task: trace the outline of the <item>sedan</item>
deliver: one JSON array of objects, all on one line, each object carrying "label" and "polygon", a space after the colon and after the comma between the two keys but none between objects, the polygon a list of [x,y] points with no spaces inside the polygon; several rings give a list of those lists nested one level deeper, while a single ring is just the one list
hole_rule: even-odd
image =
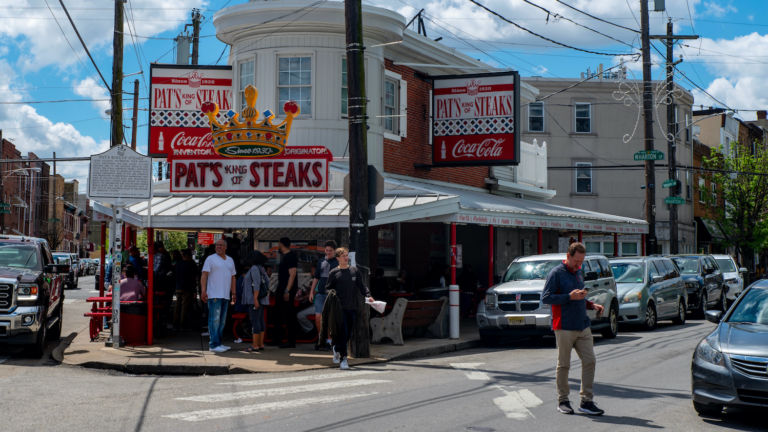
[{"label": "sedan", "polygon": [[726,406],[739,406],[768,407],[768,279],[762,279],[749,286],[725,314],[719,311],[706,311],[706,320],[717,323],[718,327],[699,343],[693,355],[692,364],[692,396],[694,409],[701,415],[708,416],[719,415]]}]

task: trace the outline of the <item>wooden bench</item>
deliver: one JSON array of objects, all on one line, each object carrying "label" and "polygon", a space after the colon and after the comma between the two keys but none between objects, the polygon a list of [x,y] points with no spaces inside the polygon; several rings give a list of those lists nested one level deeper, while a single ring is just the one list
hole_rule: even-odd
[{"label": "wooden bench", "polygon": [[442,338],[447,337],[447,326],[444,321],[447,313],[447,300],[445,296],[437,300],[408,300],[404,298],[398,298],[388,315],[378,318],[371,318],[372,343],[380,343],[383,338],[389,338],[397,345],[403,345],[403,329],[424,330],[435,337]]}]

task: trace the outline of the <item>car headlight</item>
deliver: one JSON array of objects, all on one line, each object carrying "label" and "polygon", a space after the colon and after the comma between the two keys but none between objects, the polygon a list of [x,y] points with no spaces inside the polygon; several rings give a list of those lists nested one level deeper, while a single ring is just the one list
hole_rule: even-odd
[{"label": "car headlight", "polygon": [[17,298],[20,300],[26,300],[35,299],[38,294],[38,286],[35,284],[20,284],[17,288]]},{"label": "car headlight", "polygon": [[486,307],[491,308],[495,308],[496,306],[496,294],[494,293],[487,293],[485,299]]},{"label": "car headlight", "polygon": [[691,281],[687,282],[685,282],[685,285],[688,290],[696,290],[698,287],[698,283]]},{"label": "car headlight", "polygon": [[724,357],[722,353],[716,348],[717,344],[714,340],[713,336],[709,336],[700,342],[696,350],[695,355],[700,359],[709,363],[720,366],[725,366]]},{"label": "car headlight", "polygon": [[622,297],[622,303],[630,303],[639,302],[642,298],[642,290],[632,290],[628,292]]}]

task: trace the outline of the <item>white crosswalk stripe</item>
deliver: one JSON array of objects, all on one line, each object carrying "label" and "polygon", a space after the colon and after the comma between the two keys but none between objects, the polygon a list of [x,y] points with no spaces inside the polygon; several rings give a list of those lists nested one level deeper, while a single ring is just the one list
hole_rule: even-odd
[{"label": "white crosswalk stripe", "polygon": [[[539,406],[544,402],[528,389],[512,388],[500,385],[493,386],[505,394],[503,396],[492,399],[494,403],[509,419],[522,420],[534,416],[529,409]],[[463,371],[468,379],[482,381],[490,381],[491,377],[487,373],[476,370],[485,363],[451,363],[450,365],[455,369]]]},{"label": "white crosswalk stripe", "polygon": [[221,402],[245,399],[287,395],[291,394],[307,392],[316,392],[367,385],[373,385],[387,383],[387,380],[362,379],[357,380],[341,381],[322,383],[310,384],[291,387],[284,387],[236,392],[214,394],[177,398],[177,400],[181,400],[212,403],[213,402]]},{"label": "white crosswalk stripe", "polygon": [[253,386],[265,386],[277,384],[283,384],[331,379],[347,378],[356,377],[363,375],[378,374],[384,373],[383,371],[367,370],[362,370],[358,371],[352,371],[300,376],[296,376],[276,378],[256,380],[240,381],[234,381],[218,383],[220,385]]}]

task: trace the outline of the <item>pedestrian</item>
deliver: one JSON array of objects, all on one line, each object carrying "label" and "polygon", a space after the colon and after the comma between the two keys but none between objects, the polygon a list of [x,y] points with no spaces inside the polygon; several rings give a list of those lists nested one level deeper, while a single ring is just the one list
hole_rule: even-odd
[{"label": "pedestrian", "polygon": [[264,340],[266,328],[264,316],[264,310],[265,306],[269,305],[269,298],[268,294],[269,286],[269,277],[264,267],[267,260],[266,256],[259,251],[253,251],[246,260],[245,270],[245,274],[243,278],[243,295],[242,304],[248,304],[248,311],[252,329],[252,343],[246,352],[251,352],[264,350]]},{"label": "pedestrian", "polygon": [[322,327],[322,316],[323,306],[327,297],[326,286],[328,275],[332,269],[338,266],[338,260],[336,259],[335,252],[337,245],[335,241],[331,240],[325,242],[324,252],[326,256],[318,264],[313,278],[309,296],[310,302],[314,302],[315,324],[318,330],[318,339],[314,350],[318,350],[323,346],[323,342],[320,337],[320,330]]},{"label": "pedestrian", "polygon": [[[297,322],[294,301],[298,289],[297,276],[298,258],[294,252],[290,250],[291,240],[287,237],[282,237],[279,241],[278,247],[281,255],[281,259],[278,268],[278,284],[275,291],[276,303],[276,341],[281,348],[295,348],[295,343]],[[284,336],[287,342],[281,344]]]},{"label": "pedestrian", "polygon": [[586,313],[587,309],[596,310],[597,318],[603,313],[603,307],[586,299],[587,291],[584,287],[584,280],[581,268],[587,250],[581,242],[574,242],[569,245],[565,260],[549,272],[542,296],[542,303],[551,305],[552,313],[552,328],[555,334],[558,353],[556,373],[556,384],[558,400],[558,411],[565,414],[574,414],[569,399],[569,386],[568,377],[570,366],[571,352],[574,348],[582,363],[582,373],[579,411],[591,415],[599,416],[605,412],[593,402],[593,388],[596,360],[593,347],[593,338],[590,327],[590,321]]},{"label": "pedestrian", "polygon": [[204,262],[201,279],[201,299],[208,304],[208,316],[209,350],[215,352],[225,352],[230,348],[222,344],[223,330],[226,322],[228,303],[234,304],[236,297],[235,293],[236,287],[236,272],[233,259],[225,255],[227,244],[225,240],[220,239],[215,242],[215,254],[209,256]]},{"label": "pedestrian", "polygon": [[197,266],[193,260],[191,250],[185,248],[181,253],[181,259],[175,265],[175,286],[176,302],[174,308],[174,328],[178,330],[189,326],[189,321],[192,308],[196,299],[197,289]]},{"label": "pedestrian", "polygon": [[125,278],[120,281],[120,301],[131,301],[133,302],[146,300],[146,287],[136,277],[136,269],[131,264],[127,264],[124,270],[125,274]]},{"label": "pedestrian", "polygon": [[335,254],[339,264],[329,274],[326,286],[328,290],[334,290],[341,303],[343,314],[343,331],[338,337],[334,337],[334,344],[332,348],[334,355],[334,363],[339,363],[342,370],[349,369],[347,358],[347,347],[352,329],[355,327],[359,305],[359,300],[362,296],[368,302],[372,302],[368,288],[364,286],[362,275],[356,267],[350,266],[349,261],[348,249],[342,247],[335,250]]}]

